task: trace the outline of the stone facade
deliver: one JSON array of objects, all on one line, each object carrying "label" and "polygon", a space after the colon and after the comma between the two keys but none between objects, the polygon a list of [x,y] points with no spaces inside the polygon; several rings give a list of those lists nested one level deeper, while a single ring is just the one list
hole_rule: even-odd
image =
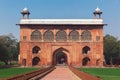
[{"label": "stone facade", "polygon": [[40,66],[59,65],[64,65],[83,66],[103,66],[103,25],[104,27],[103,20],[101,19],[58,19],[23,19],[25,18],[21,19],[19,24],[17,25],[20,25],[20,49],[19,64],[27,66]]}]

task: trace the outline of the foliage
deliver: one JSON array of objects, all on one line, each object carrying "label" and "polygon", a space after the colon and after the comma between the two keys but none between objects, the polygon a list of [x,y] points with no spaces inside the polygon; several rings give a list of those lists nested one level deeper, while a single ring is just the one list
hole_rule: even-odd
[{"label": "foliage", "polygon": [[4,68],[0,69],[0,78],[4,78],[17,75],[19,74],[23,74],[31,71],[41,69],[39,68],[5,68],[3,69]]},{"label": "foliage", "polygon": [[92,75],[97,76],[98,76],[104,80],[120,80],[120,68],[79,68],[79,70],[83,71]]},{"label": "foliage", "polygon": [[17,41],[12,34],[8,34],[10,35],[4,35],[0,36],[0,61],[6,62],[5,63],[7,66],[8,62],[12,61],[13,60],[17,60],[18,50],[18,42]]},{"label": "foliage", "polygon": [[118,61],[120,60],[120,41],[115,37],[111,35],[106,35],[104,38],[104,52],[105,60],[106,64],[112,64],[110,65],[115,64],[120,64]]},{"label": "foliage", "polygon": [[5,63],[0,61],[0,66],[5,65]]}]

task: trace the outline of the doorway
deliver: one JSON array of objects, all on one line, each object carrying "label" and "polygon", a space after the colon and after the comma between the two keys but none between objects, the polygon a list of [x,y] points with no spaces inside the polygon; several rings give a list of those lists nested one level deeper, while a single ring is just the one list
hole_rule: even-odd
[{"label": "doorway", "polygon": [[67,55],[63,52],[62,51],[55,53],[53,56],[53,65],[67,65]]}]

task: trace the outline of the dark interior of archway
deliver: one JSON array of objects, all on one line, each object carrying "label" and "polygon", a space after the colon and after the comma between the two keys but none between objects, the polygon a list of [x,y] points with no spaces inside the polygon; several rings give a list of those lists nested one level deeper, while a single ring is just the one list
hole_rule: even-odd
[{"label": "dark interior of archway", "polygon": [[32,51],[32,53],[38,53],[40,50],[40,48],[36,46],[35,46]]},{"label": "dark interior of archway", "polygon": [[65,64],[63,65],[67,64],[67,55],[66,54],[62,52],[59,52],[55,54],[54,57],[54,64],[53,62],[54,65]]},{"label": "dark interior of archway", "polygon": [[99,61],[101,60],[97,59],[96,62],[96,66],[100,65],[99,64]]},{"label": "dark interior of archway", "polygon": [[82,64],[83,66],[87,66],[89,61],[91,60],[87,57],[82,60]]},{"label": "dark interior of archway", "polygon": [[22,62],[23,65],[26,66],[26,59],[23,59]]},{"label": "dark interior of archway", "polygon": [[40,58],[36,57],[32,60],[32,64],[33,66],[38,65],[38,64],[40,60]]},{"label": "dark interior of archway", "polygon": [[89,50],[90,52],[90,48],[86,46],[86,47],[83,48],[82,52],[83,54],[87,54],[88,52]]}]

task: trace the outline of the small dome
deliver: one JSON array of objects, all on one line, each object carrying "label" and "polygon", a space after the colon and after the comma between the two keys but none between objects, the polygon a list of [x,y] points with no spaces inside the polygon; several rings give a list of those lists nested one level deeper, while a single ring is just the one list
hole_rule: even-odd
[{"label": "small dome", "polygon": [[95,12],[101,12],[101,10],[97,7],[95,10]]},{"label": "small dome", "polygon": [[25,7],[22,12],[23,13],[29,13],[29,11],[27,7]]}]

